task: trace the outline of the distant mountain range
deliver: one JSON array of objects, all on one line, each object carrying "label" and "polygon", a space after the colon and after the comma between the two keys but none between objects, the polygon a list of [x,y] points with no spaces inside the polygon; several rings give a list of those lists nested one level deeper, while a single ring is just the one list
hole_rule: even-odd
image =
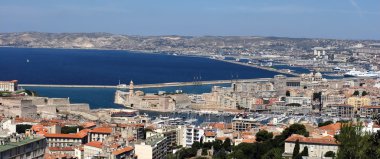
[{"label": "distant mountain range", "polygon": [[133,36],[104,33],[52,33],[30,32],[21,32],[17,33],[0,33],[0,46],[17,47],[44,48],[72,48],[95,49],[113,49],[158,52],[162,51],[184,53],[198,53],[200,52],[215,53],[222,51],[233,51],[244,50],[249,51],[267,49],[283,50],[288,48],[297,49],[308,49],[317,46],[328,46],[335,45],[346,46],[356,43],[372,43],[377,41],[364,40],[360,41],[356,40],[313,39],[299,38],[262,37],[250,36],[204,36],[198,37],[194,36]]}]

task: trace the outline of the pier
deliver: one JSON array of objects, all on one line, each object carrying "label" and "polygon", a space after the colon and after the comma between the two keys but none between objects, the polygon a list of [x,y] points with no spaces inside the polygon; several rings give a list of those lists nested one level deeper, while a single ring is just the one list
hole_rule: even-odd
[{"label": "pier", "polygon": [[254,67],[256,68],[265,70],[279,73],[284,74],[286,74],[296,76],[300,76],[300,74],[293,72],[289,72],[281,70],[275,69],[273,68],[260,66],[251,64],[245,63],[234,61],[219,59],[215,59],[213,60],[217,60],[230,63],[246,66],[250,67]]},{"label": "pier", "polygon": [[[134,85],[134,89],[149,88],[170,87],[175,86],[189,86],[204,85],[221,84],[225,84],[235,82],[248,82],[264,80],[269,80],[272,78],[259,78],[255,79],[244,79],[224,80],[204,81],[181,82],[160,83],[152,84],[146,84]],[[117,85],[68,85],[48,84],[19,84],[19,86],[24,87],[48,87],[69,88],[115,88],[120,88],[124,89],[128,88],[128,85],[124,85],[124,87],[121,87]]]}]

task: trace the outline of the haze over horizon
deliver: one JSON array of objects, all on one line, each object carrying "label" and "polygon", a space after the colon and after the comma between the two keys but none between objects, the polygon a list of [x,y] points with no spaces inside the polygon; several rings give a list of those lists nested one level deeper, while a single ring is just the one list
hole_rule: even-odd
[{"label": "haze over horizon", "polygon": [[271,36],[278,37],[311,38],[356,39],[371,39],[380,40],[380,21],[376,19],[380,16],[380,1],[372,0],[357,1],[353,0],[332,1],[324,0],[300,1],[293,0],[281,1],[270,0],[266,1],[256,1],[242,0],[232,1],[228,0],[208,1],[201,0],[183,1],[168,0],[162,1],[145,0],[135,1],[125,0],[127,1],[85,0],[78,1],[72,0],[59,1],[37,0],[32,1],[24,0],[18,1],[0,1],[0,32],[25,32],[29,31],[58,33],[98,32],[129,35],[169,35],[202,36],[208,35],[215,36]]}]

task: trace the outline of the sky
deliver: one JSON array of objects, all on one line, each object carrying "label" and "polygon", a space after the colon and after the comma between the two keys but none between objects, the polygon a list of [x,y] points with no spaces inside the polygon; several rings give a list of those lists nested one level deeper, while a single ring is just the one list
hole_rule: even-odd
[{"label": "sky", "polygon": [[359,39],[375,39],[380,40],[380,0],[0,0],[0,32],[21,32],[30,31],[59,33],[64,32],[102,32],[131,35],[178,35],[201,36],[209,35],[218,36],[272,36],[283,37],[316,38]]}]

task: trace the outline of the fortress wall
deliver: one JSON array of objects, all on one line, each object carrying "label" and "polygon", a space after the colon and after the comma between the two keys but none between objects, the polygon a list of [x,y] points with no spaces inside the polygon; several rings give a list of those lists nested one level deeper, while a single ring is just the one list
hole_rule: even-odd
[{"label": "fortress wall", "polygon": [[48,101],[48,105],[69,105],[70,103],[69,99],[67,98],[49,98]]}]

